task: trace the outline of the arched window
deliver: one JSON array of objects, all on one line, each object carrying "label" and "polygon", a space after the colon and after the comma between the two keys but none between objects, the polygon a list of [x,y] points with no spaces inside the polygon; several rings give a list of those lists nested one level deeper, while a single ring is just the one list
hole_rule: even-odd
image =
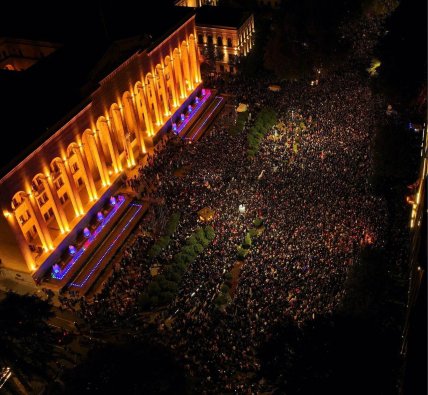
[{"label": "arched window", "polygon": [[198,34],[198,44],[203,44],[203,35],[202,34]]},{"label": "arched window", "polygon": [[217,45],[219,46],[223,46],[223,41],[221,36],[218,36],[217,39]]},{"label": "arched window", "polygon": [[232,47],[232,39],[231,38],[227,38],[227,45],[228,47]]}]

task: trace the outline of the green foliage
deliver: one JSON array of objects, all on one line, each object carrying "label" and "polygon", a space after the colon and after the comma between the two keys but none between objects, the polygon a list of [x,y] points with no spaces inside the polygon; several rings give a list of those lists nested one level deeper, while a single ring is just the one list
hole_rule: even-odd
[{"label": "green foliage", "polygon": [[174,294],[173,292],[165,291],[166,292],[162,292],[159,296],[159,303],[162,304],[166,304],[171,302],[174,298]]},{"label": "green foliage", "polygon": [[173,270],[173,266],[171,266],[171,269],[170,269],[165,272],[165,276],[167,279],[176,283],[179,283],[181,279],[181,278],[180,274]]},{"label": "green foliage", "polygon": [[277,121],[277,117],[275,111],[269,108],[263,108],[259,113],[255,121],[254,125],[248,132],[247,137],[247,141],[248,147],[247,154],[249,158],[253,158],[258,151],[261,143],[261,141],[268,132]]},{"label": "green foliage", "polygon": [[204,230],[206,238],[211,241],[214,240],[215,236],[215,232],[212,226],[208,225],[209,226],[206,226]]},{"label": "green foliage", "polygon": [[150,305],[155,306],[157,306],[159,303],[159,296],[155,295],[151,296],[150,297]]},{"label": "green foliage", "polygon": [[237,251],[237,255],[238,259],[244,259],[246,255],[247,255],[249,251],[246,249],[240,246],[238,246]]},{"label": "green foliage", "polygon": [[264,221],[260,218],[256,218],[253,222],[254,226],[257,228],[261,226],[262,226],[263,222]]},{"label": "green foliage", "polygon": [[232,126],[229,128],[229,132],[234,135],[239,134],[243,129],[248,118],[248,111],[244,112],[237,113],[236,124]]},{"label": "green foliage", "polygon": [[215,298],[214,303],[219,307],[226,304],[228,300],[227,298],[224,294],[220,294]]},{"label": "green foliage", "polygon": [[160,248],[163,249],[167,247],[169,245],[170,241],[170,237],[168,236],[163,236],[159,238],[157,243]]},{"label": "green foliage", "polygon": [[250,233],[247,233],[244,240],[244,245],[246,248],[250,248],[252,244],[252,242],[251,238]]},{"label": "green foliage", "polygon": [[182,248],[182,253],[184,253],[184,254],[192,257],[197,255],[197,254],[194,247],[197,245],[195,244],[191,245],[189,245]]},{"label": "green foliage", "polygon": [[160,293],[161,289],[158,283],[154,281],[152,281],[148,286],[148,292],[150,296],[157,295]]},{"label": "green foliage", "polygon": [[150,296],[146,293],[144,293],[139,296],[138,301],[142,308],[146,308],[146,307],[150,306]]},{"label": "green foliage", "polygon": [[186,271],[187,267],[187,262],[185,261],[180,261],[182,262],[178,262],[174,265],[173,266],[174,271],[179,274],[181,275]]},{"label": "green foliage", "polygon": [[160,254],[162,250],[161,246],[157,244],[154,244],[149,250],[147,254],[151,259],[153,259],[160,255]]},{"label": "green foliage", "polygon": [[251,238],[254,238],[258,236],[258,230],[255,228],[250,228],[249,230],[249,234]]},{"label": "green foliage", "polygon": [[171,215],[171,216],[165,228],[164,234],[157,240],[149,250],[147,254],[150,259],[154,259],[158,257],[161,253],[169,244],[171,240],[170,236],[174,234],[178,226],[180,218],[180,213],[176,212]]},{"label": "green foliage", "polygon": [[198,255],[203,252],[204,248],[201,244],[196,244],[195,243],[194,250]]},{"label": "green foliage", "polygon": [[200,228],[197,228],[194,234],[199,241],[206,240],[205,234],[203,229],[199,227]]},{"label": "green foliage", "polygon": [[178,226],[180,220],[180,216],[181,216],[179,212],[174,212],[171,216],[168,222],[165,227],[165,235],[166,235],[170,236],[174,234]]},{"label": "green foliage", "polygon": [[227,294],[229,291],[229,287],[225,284],[224,283],[221,287],[220,291],[222,292],[220,293]]},{"label": "green foliage", "polygon": [[[143,308],[166,304],[173,300],[179,289],[179,285],[186,270],[188,265],[195,261],[196,257],[199,255],[215,236],[214,230],[210,225],[203,229],[199,228],[191,235],[187,239],[180,252],[175,255],[172,265],[166,265],[164,272],[153,279],[148,286],[146,294],[140,298],[140,303]],[[167,242],[170,236],[165,236],[163,243]]]},{"label": "green foliage", "polygon": [[195,234],[193,234],[186,239],[186,244],[189,245],[194,245],[198,243],[198,240]]}]

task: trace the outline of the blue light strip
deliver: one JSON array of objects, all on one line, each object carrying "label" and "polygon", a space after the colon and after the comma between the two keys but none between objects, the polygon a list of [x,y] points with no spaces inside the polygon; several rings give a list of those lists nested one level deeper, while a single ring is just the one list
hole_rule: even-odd
[{"label": "blue light strip", "polygon": [[130,205],[134,206],[139,208],[137,210],[130,219],[125,225],[122,230],[112,242],[108,248],[89,273],[84,279],[84,280],[79,283],[72,283],[71,285],[79,288],[83,287],[99,266],[105,257],[110,251],[113,247],[114,245],[136,216],[141,210],[143,206],[135,203]]},{"label": "blue light strip", "polygon": [[190,138],[193,142],[194,139],[199,133],[201,129],[202,128],[203,128],[206,123],[210,118],[213,113],[218,107],[222,102],[224,100],[223,97],[219,97],[217,96],[216,98],[220,99],[216,106],[214,108],[209,114],[204,121],[197,130],[193,134]]},{"label": "blue light strip", "polygon": [[181,123],[174,132],[178,136],[184,128],[193,117],[194,117],[201,107],[207,100],[211,95],[211,91],[208,89],[206,89],[206,94],[192,110],[192,112]]},{"label": "blue light strip", "polygon": [[105,218],[102,222],[84,244],[80,250],[79,250],[65,267],[65,268],[58,273],[51,272],[51,277],[57,280],[62,280],[67,274],[70,270],[83,254],[92,242],[98,235],[105,226],[111,219],[121,206],[122,206],[126,199],[121,195],[118,196],[118,201],[115,206]]}]

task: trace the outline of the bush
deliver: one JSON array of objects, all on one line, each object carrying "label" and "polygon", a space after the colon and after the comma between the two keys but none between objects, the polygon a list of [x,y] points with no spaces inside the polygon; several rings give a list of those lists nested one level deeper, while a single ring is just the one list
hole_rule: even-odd
[{"label": "bush", "polygon": [[244,245],[246,249],[247,247],[247,249],[251,247],[252,243],[252,242],[251,238],[250,233],[247,233],[244,240]]},{"label": "bush", "polygon": [[206,237],[205,239],[205,236],[203,240],[200,240],[200,246],[201,244],[203,248],[206,248],[210,243],[210,242]]},{"label": "bush", "polygon": [[158,283],[154,281],[152,281],[148,286],[148,292],[150,296],[156,295],[160,293],[161,289]]},{"label": "bush", "polygon": [[251,238],[255,238],[258,234],[258,230],[255,228],[250,228],[249,230],[249,234]]},{"label": "bush", "polygon": [[246,255],[247,255],[249,251],[246,249],[240,246],[237,249],[237,253],[238,259],[244,259]]},{"label": "bush", "polygon": [[174,260],[176,263],[177,264],[185,264],[187,263],[187,259],[185,255],[181,252],[174,256]]},{"label": "bush", "polygon": [[148,256],[153,259],[160,255],[162,249],[158,244],[154,244],[150,249],[148,252]]},{"label": "bush", "polygon": [[227,297],[223,294],[219,294],[221,295],[218,295],[214,301],[214,303],[218,306],[219,306],[223,305],[227,303]]},{"label": "bush", "polygon": [[168,222],[165,227],[165,235],[169,235],[170,236],[174,234],[178,226],[180,218],[180,213],[178,212],[174,212],[171,216]]},{"label": "bush", "polygon": [[174,298],[174,294],[171,292],[165,291],[167,292],[162,292],[159,297],[159,300],[161,304],[163,304],[170,303]]},{"label": "bush", "polygon": [[189,245],[182,248],[182,253],[188,256],[195,257],[196,257],[197,253],[195,250],[195,248],[196,244],[192,245]]},{"label": "bush", "polygon": [[149,295],[145,293],[144,293],[140,295],[138,299],[140,305],[144,308],[146,308],[150,306],[151,301]]},{"label": "bush", "polygon": [[195,235],[196,234],[192,234],[191,236],[186,239],[186,244],[191,246],[198,243],[198,241]]},{"label": "bush", "polygon": [[187,267],[187,262],[180,262],[182,263],[177,263],[177,265],[176,265],[178,269],[182,273],[184,273],[186,271]]},{"label": "bush", "polygon": [[204,248],[201,244],[195,244],[194,247],[195,252],[199,255],[200,254],[203,252]]},{"label": "bush", "polygon": [[227,280],[232,280],[233,276],[232,276],[231,272],[227,272],[229,273],[226,273],[225,278]]},{"label": "bush", "polygon": [[221,287],[221,293],[226,294],[229,292],[229,287],[225,284],[224,283]]},{"label": "bush", "polygon": [[161,285],[162,291],[178,292],[178,284],[175,282],[167,280],[165,280],[159,285]]},{"label": "bush", "polygon": [[212,226],[208,225],[209,226],[206,226],[204,230],[205,232],[206,238],[211,241],[214,240],[215,236],[215,232]]},{"label": "bush", "polygon": [[197,228],[197,229],[194,234],[199,241],[206,240],[205,234],[203,229],[201,228]]},{"label": "bush", "polygon": [[163,249],[169,245],[170,241],[170,237],[168,236],[161,236],[157,242],[157,245],[162,249]]},{"label": "bush", "polygon": [[153,306],[157,306],[159,303],[159,296],[155,295],[150,297],[150,305]]},{"label": "bush", "polygon": [[179,283],[181,279],[181,275],[172,269],[174,268],[172,266],[170,269],[166,271],[165,275],[166,279],[167,279],[176,283]]},{"label": "bush", "polygon": [[261,226],[263,223],[263,222],[261,218],[256,218],[253,222],[253,223],[256,228],[261,227]]}]

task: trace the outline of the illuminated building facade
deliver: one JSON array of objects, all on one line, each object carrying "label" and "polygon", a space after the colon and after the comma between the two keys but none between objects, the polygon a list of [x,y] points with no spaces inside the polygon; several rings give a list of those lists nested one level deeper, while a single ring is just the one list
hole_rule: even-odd
[{"label": "illuminated building facade", "polygon": [[200,51],[204,58],[210,62],[214,63],[216,72],[236,73],[238,69],[239,57],[248,55],[254,44],[254,33],[255,31],[253,14],[236,9],[227,9],[219,7],[214,8],[208,7],[203,7],[197,10],[196,22],[197,40]]},{"label": "illuminated building facade", "polygon": [[218,1],[216,0],[179,0],[175,2],[176,7],[177,6],[188,7],[201,7],[206,5],[211,6],[217,6]]},{"label": "illuminated building facade", "polygon": [[198,48],[196,43],[195,16],[191,14],[145,47],[136,49],[122,62],[114,67],[99,81],[95,90],[80,104],[78,109],[68,116],[26,156],[17,165],[7,169],[0,181],[0,204],[2,213],[0,220],[0,257],[3,268],[27,277],[34,274],[52,255],[61,255],[59,249],[73,240],[73,233],[87,220],[86,216],[102,197],[109,196],[117,189],[125,170],[134,167],[150,147],[168,130],[172,117],[195,96],[201,88]]}]

